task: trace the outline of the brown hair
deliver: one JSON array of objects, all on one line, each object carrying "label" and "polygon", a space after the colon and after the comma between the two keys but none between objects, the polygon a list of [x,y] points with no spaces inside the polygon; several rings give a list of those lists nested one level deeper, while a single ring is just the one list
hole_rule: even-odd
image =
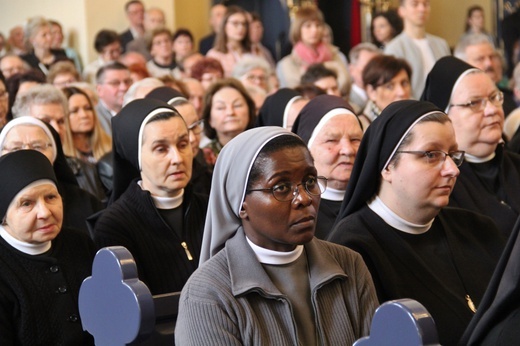
[{"label": "brown hair", "polygon": [[205,57],[199,61],[192,66],[191,71],[191,77],[201,81],[204,73],[209,72],[214,72],[212,71],[220,72],[223,77],[224,75],[224,71],[222,66],[219,61],[213,58]]},{"label": "brown hair", "polygon": [[227,42],[227,37],[225,32],[225,28],[228,22],[229,18],[233,15],[238,13],[244,15],[246,26],[246,31],[244,39],[241,42],[242,49],[246,52],[251,52],[251,43],[249,37],[249,29],[247,19],[247,12],[238,6],[229,6],[223,19],[221,25],[220,30],[217,34],[213,48],[219,52],[228,53]]},{"label": "brown hair", "polygon": [[371,85],[374,89],[392,80],[400,71],[404,70],[411,80],[412,71],[410,66],[406,60],[387,55],[377,55],[370,60],[364,68],[362,74],[363,83],[365,86]]},{"label": "brown hair", "polygon": [[322,12],[314,6],[303,6],[296,12],[295,17],[290,27],[289,36],[290,40],[293,45],[301,40],[301,28],[305,22],[310,21],[317,21],[322,24],[324,24],[324,18]]},{"label": "brown hair", "polygon": [[76,81],[80,81],[81,79],[79,73],[76,68],[74,64],[70,61],[59,61],[54,64],[50,67],[49,72],[46,78],[47,78],[47,83],[52,84],[53,84],[55,78],[60,74],[64,74],[68,73],[74,75]]},{"label": "brown hair", "polygon": [[237,90],[244,98],[248,106],[249,120],[246,130],[253,127],[256,119],[255,110],[255,103],[240,81],[233,78],[226,78],[215,82],[209,87],[204,96],[204,105],[202,113],[202,117],[204,121],[204,132],[209,139],[215,139],[217,136],[216,130],[210,126],[209,121],[211,116],[212,100],[215,94],[222,89],[228,87]]}]

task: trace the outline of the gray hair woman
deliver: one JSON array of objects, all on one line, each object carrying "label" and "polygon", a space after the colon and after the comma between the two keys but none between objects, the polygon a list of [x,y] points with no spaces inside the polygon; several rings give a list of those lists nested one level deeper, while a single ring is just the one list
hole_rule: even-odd
[{"label": "gray hair woman", "polygon": [[370,320],[376,306],[373,285],[364,263],[355,252],[313,238],[320,195],[326,187],[326,180],[318,175],[309,151],[300,138],[280,127],[260,127],[242,133],[229,142],[221,152],[214,172],[201,255],[201,266],[190,278],[182,291],[175,334],[177,345],[240,344],[247,345],[285,345],[312,344],[331,345],[350,344],[369,332]]}]

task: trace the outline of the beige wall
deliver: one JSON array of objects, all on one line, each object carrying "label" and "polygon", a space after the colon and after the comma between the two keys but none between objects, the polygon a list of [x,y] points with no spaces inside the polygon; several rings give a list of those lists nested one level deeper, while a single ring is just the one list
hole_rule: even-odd
[{"label": "beige wall", "polygon": [[431,13],[430,20],[427,27],[428,32],[442,37],[447,40],[450,47],[454,48],[459,38],[462,34],[464,29],[467,9],[473,5],[479,5],[483,7],[485,12],[486,29],[491,32],[494,30],[492,23],[493,15],[493,0],[431,0]]}]

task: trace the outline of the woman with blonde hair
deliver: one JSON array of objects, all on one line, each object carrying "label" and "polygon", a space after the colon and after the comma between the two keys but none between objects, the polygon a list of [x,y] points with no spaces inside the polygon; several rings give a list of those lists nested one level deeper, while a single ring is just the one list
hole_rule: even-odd
[{"label": "woman with blonde hair", "polygon": [[69,120],[63,144],[64,151],[67,156],[76,157],[86,162],[95,163],[104,155],[112,150],[112,143],[111,138],[102,128],[99,122],[94,108],[90,99],[86,93],[80,89],[75,87],[65,87],[63,91],[68,100],[69,108]]}]

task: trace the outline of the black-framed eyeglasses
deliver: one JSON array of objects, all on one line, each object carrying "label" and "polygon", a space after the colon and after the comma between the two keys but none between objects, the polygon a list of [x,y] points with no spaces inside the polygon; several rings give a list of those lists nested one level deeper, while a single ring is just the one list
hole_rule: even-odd
[{"label": "black-framed eyeglasses", "polygon": [[286,202],[294,200],[298,196],[299,192],[299,186],[302,185],[305,191],[311,196],[318,196],[322,194],[326,189],[327,185],[327,178],[320,176],[316,177],[311,177],[307,178],[304,182],[298,184],[289,182],[277,184],[270,188],[250,189],[245,192],[247,193],[257,191],[267,192],[271,192],[275,199],[281,202]]},{"label": "black-framed eyeglasses", "polygon": [[195,122],[188,126],[188,130],[193,132],[196,135],[200,134],[203,130],[203,121],[202,119]]},{"label": "black-framed eyeglasses", "polygon": [[450,104],[449,107],[459,107],[468,108],[474,112],[479,112],[484,110],[488,101],[496,107],[502,106],[504,99],[504,95],[501,91],[497,91],[490,96],[474,100],[461,104]]},{"label": "black-framed eyeglasses", "polygon": [[413,154],[421,156],[425,159],[427,163],[436,166],[441,164],[445,162],[446,158],[449,156],[458,168],[462,163],[464,162],[465,151],[454,151],[447,153],[443,151],[439,150],[432,150],[430,151],[398,151],[395,153],[400,153]]}]

